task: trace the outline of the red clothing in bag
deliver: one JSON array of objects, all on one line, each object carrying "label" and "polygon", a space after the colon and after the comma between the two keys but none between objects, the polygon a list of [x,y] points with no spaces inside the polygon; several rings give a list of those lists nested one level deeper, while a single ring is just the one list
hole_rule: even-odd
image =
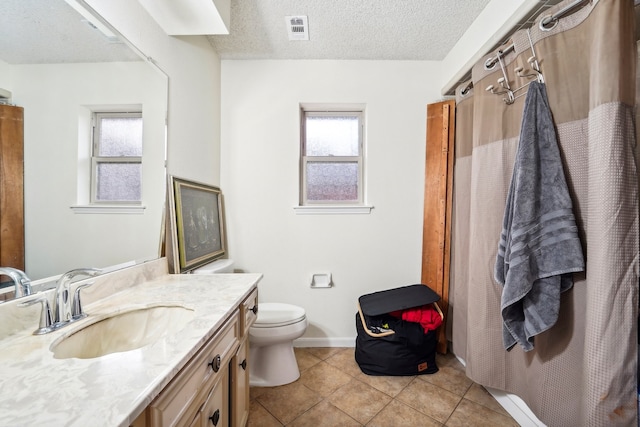
[{"label": "red clothing in bag", "polygon": [[431,304],[418,307],[408,309],[395,311],[390,313],[389,314],[397,318],[401,318],[403,320],[416,323],[420,323],[426,333],[439,327],[442,323],[442,318],[438,312]]}]

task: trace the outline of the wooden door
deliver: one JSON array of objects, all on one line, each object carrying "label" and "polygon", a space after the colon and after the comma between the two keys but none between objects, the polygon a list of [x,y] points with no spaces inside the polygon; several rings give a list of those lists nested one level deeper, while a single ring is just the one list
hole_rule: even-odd
[{"label": "wooden door", "polygon": [[9,105],[0,105],[0,266],[13,267],[24,271],[24,207],[23,184],[24,162],[23,141],[24,137],[23,122],[23,108]]},{"label": "wooden door", "polygon": [[441,298],[438,304],[445,316],[444,321],[438,332],[438,342],[437,351],[443,354],[447,352],[446,327],[449,297],[448,293],[449,288],[450,244],[453,178],[454,142],[455,118],[455,101],[451,100],[427,105],[427,127],[426,150],[423,225],[422,271],[421,281],[437,293]]}]

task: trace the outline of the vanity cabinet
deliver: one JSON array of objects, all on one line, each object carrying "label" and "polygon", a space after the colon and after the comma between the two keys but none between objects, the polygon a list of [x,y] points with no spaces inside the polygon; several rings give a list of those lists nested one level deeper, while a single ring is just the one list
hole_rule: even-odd
[{"label": "vanity cabinet", "polygon": [[193,427],[197,426],[220,427],[243,427],[247,423],[249,411],[249,353],[248,330],[255,321],[257,314],[257,288],[233,311],[216,334],[202,347],[132,424],[133,427]]},{"label": "vanity cabinet", "polygon": [[[237,310],[225,323],[220,330],[190,361],[151,404],[148,408],[149,424],[154,426],[191,426],[198,418],[213,416],[213,412],[209,415],[205,415],[205,410],[219,411],[217,418],[219,423],[210,425],[227,426],[229,417],[228,398],[228,365],[237,348],[239,340],[239,324]],[[215,403],[220,405],[214,409]]]}]

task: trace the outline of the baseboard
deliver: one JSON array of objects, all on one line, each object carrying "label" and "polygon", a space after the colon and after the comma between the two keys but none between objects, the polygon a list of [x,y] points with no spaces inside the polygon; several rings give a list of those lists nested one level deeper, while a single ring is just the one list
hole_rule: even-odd
[{"label": "baseboard", "polygon": [[305,337],[294,340],[293,345],[295,347],[355,347],[355,337],[339,337],[335,338],[323,337]]}]

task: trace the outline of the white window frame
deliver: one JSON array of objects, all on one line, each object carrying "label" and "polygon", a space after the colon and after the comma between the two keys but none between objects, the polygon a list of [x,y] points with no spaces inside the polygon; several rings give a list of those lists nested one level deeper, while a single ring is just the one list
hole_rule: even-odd
[{"label": "white window frame", "polygon": [[[364,109],[349,109],[331,108],[320,110],[302,107],[301,112],[300,177],[300,208],[315,207],[345,207],[364,206],[365,195],[364,182]],[[306,156],[306,132],[305,125],[307,116],[323,117],[340,116],[348,116],[357,117],[359,122],[358,131],[358,156]],[[353,200],[331,200],[309,201],[307,198],[307,178],[306,176],[307,164],[312,162],[351,163],[357,163],[358,168],[357,187],[357,199]]]},{"label": "white window frame", "polygon": [[100,164],[107,163],[134,163],[142,165],[143,156],[97,156],[94,154],[99,152],[100,138],[101,117],[122,117],[129,118],[136,117],[142,119],[142,111],[124,111],[112,112],[114,111],[102,112],[94,111],[92,114],[92,141],[91,164],[91,179],[90,202],[94,205],[142,205],[142,193],[139,200],[97,200],[97,169]]}]

